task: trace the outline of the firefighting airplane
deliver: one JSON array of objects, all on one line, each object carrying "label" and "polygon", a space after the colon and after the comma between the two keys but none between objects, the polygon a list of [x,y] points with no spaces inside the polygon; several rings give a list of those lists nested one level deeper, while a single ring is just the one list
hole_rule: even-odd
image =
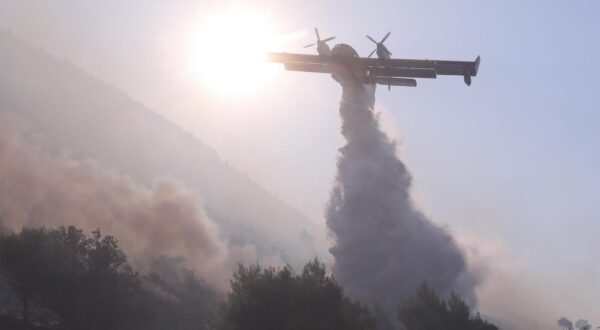
[{"label": "firefighting airplane", "polygon": [[[480,60],[479,56],[473,61],[448,61],[430,60],[396,59],[391,58],[391,53],[384,44],[390,33],[386,34],[379,43],[367,35],[368,39],[375,43],[376,47],[367,58],[360,57],[354,49],[346,44],[338,44],[331,49],[327,43],[336,37],[332,37],[321,40],[318,29],[315,28],[317,41],[304,47],[305,48],[316,46],[318,55],[283,53],[268,53],[268,61],[284,64],[285,69],[289,71],[300,71],[332,74],[333,78],[340,83],[349,81],[353,81],[364,84],[376,84],[387,85],[389,90],[391,86],[401,86],[416,87],[417,83],[414,78],[435,78],[439,75],[452,75],[463,76],[465,84],[470,86],[472,77],[476,76],[479,68]],[[375,52],[378,58],[370,58]]]}]

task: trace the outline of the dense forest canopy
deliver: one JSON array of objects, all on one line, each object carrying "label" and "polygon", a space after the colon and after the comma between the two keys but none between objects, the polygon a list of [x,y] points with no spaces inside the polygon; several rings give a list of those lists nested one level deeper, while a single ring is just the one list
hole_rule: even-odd
[{"label": "dense forest canopy", "polygon": [[231,287],[225,297],[184,266],[182,259],[158,256],[149,272],[142,274],[133,269],[115,237],[102,235],[100,229],[88,234],[74,226],[53,228],[25,228],[18,233],[5,233],[0,236],[0,325],[5,329],[151,329],[210,329],[214,330],[271,329],[293,330],[298,329],[401,329],[402,324],[409,329],[463,329],[492,330],[497,328],[471,313],[469,306],[455,294],[446,302],[425,284],[411,297],[398,306],[397,320],[383,313],[377,306],[369,306],[350,298],[318,259],[308,262],[300,272],[296,272],[289,266],[279,268],[240,264],[230,281]]}]

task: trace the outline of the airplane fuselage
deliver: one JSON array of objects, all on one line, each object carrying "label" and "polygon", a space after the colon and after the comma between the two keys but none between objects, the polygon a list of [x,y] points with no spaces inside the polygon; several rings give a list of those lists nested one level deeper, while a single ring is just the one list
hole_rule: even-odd
[{"label": "airplane fuselage", "polygon": [[341,43],[336,45],[331,51],[331,56],[328,58],[333,69],[332,77],[340,83],[350,81],[354,81],[360,83],[372,83],[369,79],[369,73],[366,66],[365,66],[360,62],[360,58],[357,52],[349,45]]}]

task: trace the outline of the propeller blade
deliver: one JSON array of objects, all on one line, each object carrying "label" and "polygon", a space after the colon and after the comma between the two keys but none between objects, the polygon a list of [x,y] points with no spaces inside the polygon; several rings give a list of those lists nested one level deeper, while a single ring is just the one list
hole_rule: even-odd
[{"label": "propeller blade", "polygon": [[320,38],[319,33],[317,28],[315,26],[315,31],[317,38],[318,41],[320,41]]},{"label": "propeller blade", "polygon": [[302,48],[307,48],[317,45],[317,43],[313,43],[308,45],[307,45]]},{"label": "propeller blade", "polygon": [[374,43],[377,44],[379,43],[377,42],[372,38],[368,35],[366,37]]},{"label": "propeller blade", "polygon": [[372,57],[372,56],[376,51],[378,49],[374,49],[368,56],[368,58]]},{"label": "propeller blade", "polygon": [[334,37],[333,37],[328,38],[320,41],[324,42],[327,42],[332,40],[336,38],[335,35]]},{"label": "propeller blade", "polygon": [[387,33],[381,41],[381,43],[385,42],[387,38],[388,38],[391,33],[391,31]]}]

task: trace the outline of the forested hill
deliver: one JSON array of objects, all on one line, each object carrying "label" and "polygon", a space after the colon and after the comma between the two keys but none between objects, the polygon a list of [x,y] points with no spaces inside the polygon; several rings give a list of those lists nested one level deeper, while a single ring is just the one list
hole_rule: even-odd
[{"label": "forested hill", "polygon": [[256,245],[260,255],[279,255],[287,262],[295,264],[315,254],[314,243],[306,233],[314,236],[317,229],[301,215],[265,191],[258,185],[223,162],[214,150],[200,142],[196,138],[149,109],[131,99],[127,94],[96,79],[66,60],[56,59],[43,50],[29,44],[16,37],[12,33],[0,31],[0,112],[10,112],[26,118],[36,132],[43,136],[49,146],[55,150],[66,151],[76,159],[92,159],[143,184],[150,184],[156,177],[172,177],[182,181],[201,195],[208,214],[220,227],[223,234],[233,242],[241,244],[251,243]]}]

